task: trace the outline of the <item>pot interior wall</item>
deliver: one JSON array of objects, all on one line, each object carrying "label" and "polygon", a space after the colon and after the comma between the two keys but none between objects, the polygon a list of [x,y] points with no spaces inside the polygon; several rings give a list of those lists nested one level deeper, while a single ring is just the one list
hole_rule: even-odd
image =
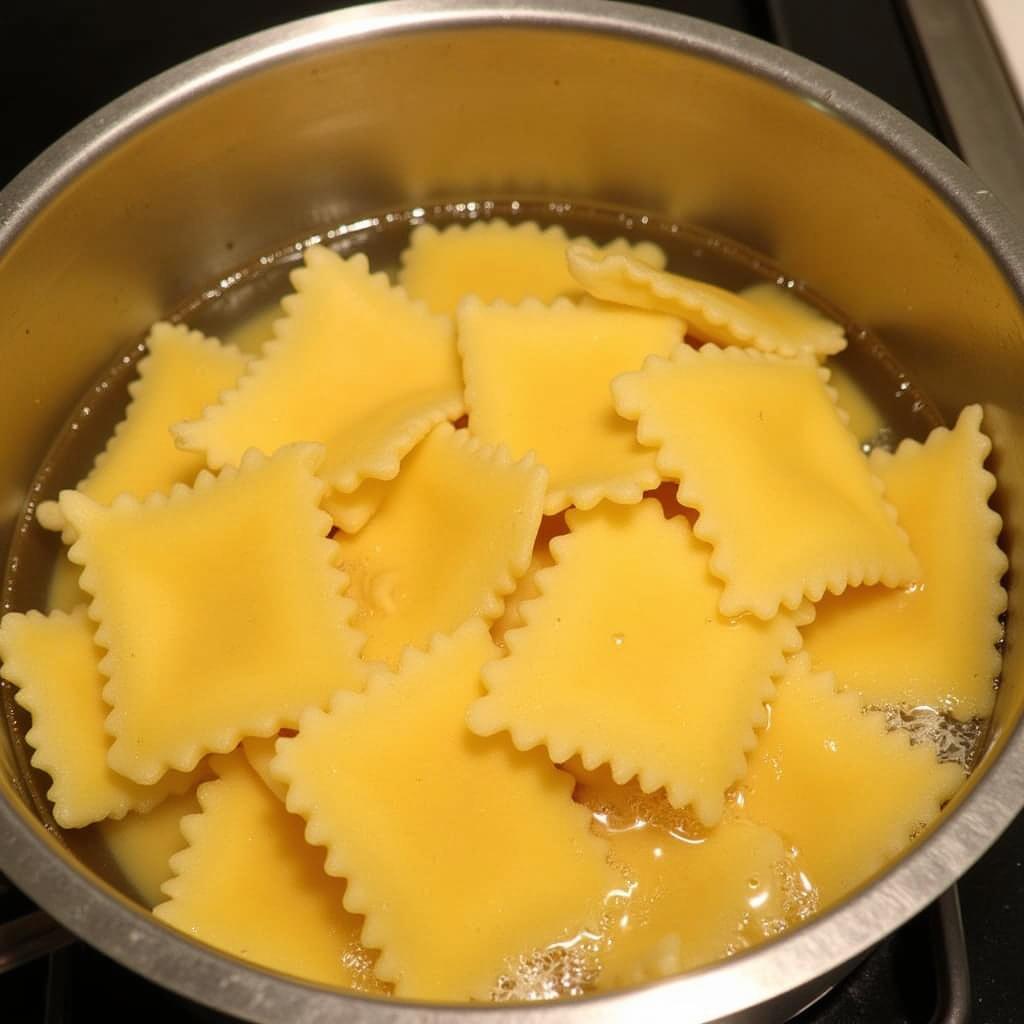
[{"label": "pot interior wall", "polygon": [[[592,31],[465,27],[365,36],[340,48],[329,43],[183,97],[171,114],[138,128],[125,143],[82,169],[0,256],[0,353],[6,381],[0,415],[0,509],[5,549],[32,474],[73,402],[115,350],[140,336],[149,324],[250,254],[268,251],[300,233],[330,227],[368,210],[401,207],[440,198],[534,195],[598,200],[638,207],[726,234],[769,255],[879,335],[950,419],[966,402],[985,402],[994,439],[1008,551],[1016,567],[1024,521],[1024,317],[1021,305],[987,249],[960,217],[905,164],[824,107],[712,58]],[[1020,582],[1012,573],[1005,670],[988,756],[994,756],[1024,704],[1024,672],[1016,633]],[[16,774],[7,733],[0,740],[9,778]]]}]

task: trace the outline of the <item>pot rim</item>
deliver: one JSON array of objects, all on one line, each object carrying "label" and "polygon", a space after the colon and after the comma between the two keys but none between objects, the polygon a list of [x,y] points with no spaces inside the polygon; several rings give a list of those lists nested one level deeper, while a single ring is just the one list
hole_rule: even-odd
[{"label": "pot rim", "polygon": [[[781,938],[717,964],[633,990],[553,1004],[476,1008],[429,1005],[349,995],[252,966],[180,935],[103,882],[92,880],[36,819],[6,799],[0,801],[0,865],[13,882],[63,924],[119,963],[202,1004],[253,1021],[421,1021],[425,1024],[544,1024],[679,1018],[681,1007],[693,1021],[709,1021],[732,1015],[806,985],[859,956],[939,896],[989,848],[1024,805],[1024,725],[1018,721],[993,763],[942,821],[907,857],[835,908]],[[959,159],[910,120],[874,96],[818,65],[748,36],[681,15],[601,0],[563,0],[556,11],[539,0],[393,0],[290,22],[206,52],[151,79],[99,110],[53,144],[0,192],[0,259],[30,222],[83,171],[160,117],[252,72],[307,54],[361,40],[441,28],[508,26],[605,34],[723,63],[795,94],[827,115],[836,116],[887,151],[929,185],[981,242],[1024,303],[1024,232],[1000,202]]]}]

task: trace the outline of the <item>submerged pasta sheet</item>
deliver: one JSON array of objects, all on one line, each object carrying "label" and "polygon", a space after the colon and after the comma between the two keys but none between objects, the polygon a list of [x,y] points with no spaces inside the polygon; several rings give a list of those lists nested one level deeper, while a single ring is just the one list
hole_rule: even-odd
[{"label": "submerged pasta sheet", "polygon": [[236,463],[250,446],[269,454],[292,442],[321,442],[327,450],[321,474],[336,490],[353,493],[365,478],[391,480],[398,472],[400,460],[435,424],[462,414],[461,381],[450,318],[433,316],[380,274],[371,274],[365,255],[343,259],[329,250],[314,246],[305,252],[305,267],[292,273],[295,292],[281,302],[287,317],[274,323],[276,335],[234,388],[199,418],[174,427],[179,446],[204,454],[212,469]]},{"label": "submerged pasta sheet", "polygon": [[154,496],[143,503],[124,495],[107,508],[76,492],[62,492],[60,505],[79,538],[69,556],[84,569],[80,584],[94,599],[89,612],[98,625],[96,640],[107,651],[99,668],[110,678],[102,694],[113,709],[106,724],[114,740],[108,755],[111,767],[139,783],[155,783],[169,767],[189,771],[206,752],[229,752],[243,735],[267,736],[294,722],[308,705],[325,706],[334,690],[363,688],[365,668],[357,656],[364,638],[347,624],[355,607],[342,593],[346,578],[335,566],[337,546],[326,538],[330,522],[317,505],[325,485],[314,475],[323,457],[319,445],[287,446],[269,459],[252,450],[243,458],[240,470],[224,469],[217,478],[204,470],[192,489],[178,484],[168,497]]},{"label": "submerged pasta sheet", "polygon": [[257,774],[268,788],[283,802],[287,799],[287,787],[270,773],[270,765],[276,753],[276,744],[283,735],[295,736],[295,730],[288,730],[287,734],[282,734],[265,737],[248,737],[242,742],[241,747],[250,766]]},{"label": "submerged pasta sheet", "polygon": [[609,842],[611,860],[624,871],[623,899],[610,913],[600,946],[599,988],[611,989],[667,976],[725,956],[760,941],[786,926],[789,895],[784,887],[786,853],[781,839],[771,830],[729,814],[713,831],[704,830],[687,814],[672,808],[662,793],[644,794],[636,784],[616,785],[606,767],[589,773],[576,762],[568,764],[579,781],[574,797],[594,812],[594,831]]},{"label": "submerged pasta sheet", "polygon": [[905,732],[888,732],[883,714],[863,711],[853,694],[836,694],[832,674],[812,672],[806,651],[794,658],[773,702],[771,720],[752,755],[743,791],[743,816],[774,830],[797,850],[797,863],[819,892],[822,908],[837,901],[902,852],[918,830],[931,822],[964,778],[961,767],[939,762],[930,742],[912,746]]},{"label": "submerged pasta sheet", "polygon": [[162,886],[166,899],[153,909],[156,916],[181,931],[239,957],[270,968],[323,983],[372,993],[385,990],[363,966],[371,958],[358,942],[363,920],[343,909],[345,883],[324,873],[322,850],[305,843],[303,820],[290,814],[249,765],[240,751],[210,759],[217,778],[200,786],[198,796],[201,811],[182,820],[182,830],[189,845],[170,859],[173,876]]},{"label": "submerged pasta sheet", "polygon": [[797,311],[783,293],[766,290],[776,286],[759,286],[757,291],[738,294],[707,283],[653,268],[625,252],[603,253],[584,243],[573,243],[568,250],[569,268],[574,278],[592,295],[599,299],[679,317],[687,323],[689,331],[702,340],[722,345],[741,345],[784,356],[836,354],[846,347],[843,328],[808,307]]},{"label": "submerged pasta sheet", "polygon": [[850,431],[862,445],[862,449],[875,446],[888,436],[881,409],[864,388],[858,379],[842,366],[829,364],[829,385],[836,393],[836,403]]},{"label": "submerged pasta sheet", "polygon": [[885,484],[887,498],[895,506],[921,564],[920,582],[902,589],[864,588],[821,601],[816,621],[805,632],[805,645],[816,669],[833,671],[840,686],[857,692],[864,703],[879,705],[928,706],[951,713],[960,720],[991,714],[1000,659],[996,644],[1001,634],[999,615],[1006,609],[1006,592],[999,583],[1008,563],[997,542],[1002,520],[988,505],[996,479],[982,467],[992,445],[981,431],[982,409],[977,404],[964,409],[954,429],[935,428],[924,445],[905,440],[894,455],[880,450],[871,453],[871,466]]},{"label": "submerged pasta sheet", "polygon": [[[103,451],[96,457],[92,470],[75,488],[102,504],[108,504],[122,492],[141,498],[153,492],[165,493],[176,483],[190,484],[206,463],[201,455],[176,449],[169,427],[175,422],[200,415],[203,409],[235,384],[247,365],[247,358],[237,349],[182,326],[161,322],[153,326],[145,342],[149,353],[138,362],[138,378],[129,385],[130,404]],[[48,529],[63,530],[67,525],[56,501],[42,502],[37,510],[40,523]],[[74,538],[69,534],[64,540],[70,544]]]},{"label": "submerged pasta sheet", "polygon": [[361,941],[382,951],[375,970],[402,997],[457,1000],[486,999],[513,958],[570,937],[598,921],[605,895],[617,886],[618,876],[605,861],[607,846],[588,832],[588,813],[571,800],[572,778],[552,766],[542,754],[521,755],[502,739],[486,740],[471,735],[465,728],[465,708],[479,691],[479,668],[497,654],[484,622],[474,618],[449,637],[436,636],[427,653],[408,649],[396,674],[377,673],[364,695],[337,694],[329,713],[311,712],[303,717],[297,738],[280,741],[271,771],[289,786],[288,808],[308,819],[308,840],[327,847],[327,872],[349,880],[344,906],[367,917]]},{"label": "submerged pasta sheet", "polygon": [[693,533],[714,548],[709,570],[725,583],[719,607],[727,616],[749,612],[768,620],[781,606],[795,610],[805,598],[818,602],[826,590],[838,594],[850,586],[880,582],[892,587],[915,581],[920,569],[894,511],[882,498],[882,486],[839,416],[825,382],[826,372],[812,363],[781,358],[746,349],[721,349],[709,344],[697,351],[681,344],[669,360],[650,356],[642,372],[620,376],[612,385],[618,412],[636,422],[639,441],[658,449],[657,464],[662,473],[680,481],[679,502],[699,510]]},{"label": "submerged pasta sheet", "polygon": [[449,633],[477,614],[490,621],[502,614],[502,597],[514,590],[515,580],[526,571],[541,518],[547,475],[531,456],[513,463],[505,449],[487,446],[467,433],[445,424],[438,427],[404,461],[401,474],[390,486],[381,509],[358,534],[338,538],[342,565],[353,581],[350,590],[358,606],[353,623],[369,637],[362,656],[396,664],[405,645],[423,646],[434,632]]},{"label": "submerged pasta sheet", "polygon": [[34,750],[32,765],[50,775],[53,782],[46,795],[53,803],[54,819],[64,828],[78,828],[105,818],[121,818],[130,811],[148,811],[173,794],[193,787],[199,776],[169,772],[153,785],[141,785],[113,771],[106,760],[112,741],[104,726],[110,709],[101,696],[104,680],[98,666],[103,652],[95,646],[94,627],[83,605],[68,614],[55,611],[46,617],[38,612],[5,615],[0,626],[0,655],[3,677],[18,687],[14,700],[32,713],[32,726],[25,739]]},{"label": "submerged pasta sheet", "polygon": [[501,304],[487,306],[469,299],[459,310],[458,343],[463,360],[470,431],[489,443],[507,445],[517,457],[532,451],[551,474],[544,512],[551,515],[571,505],[587,510],[603,499],[629,504],[638,502],[644,492],[660,483],[653,454],[638,443],[631,425],[615,414],[610,393],[611,380],[623,372],[639,369],[648,354],[668,355],[682,339],[682,324],[670,317],[627,310],[577,306],[564,299],[548,307],[533,301],[514,307]]},{"label": "submerged pasta sheet", "polygon": [[79,586],[81,567],[71,562],[67,556],[67,551],[63,550],[59,556],[53,568],[44,604],[45,612],[59,611],[69,613],[80,605],[87,605],[91,599]]},{"label": "submerged pasta sheet", "polygon": [[[475,222],[467,226],[456,224],[441,230],[426,224],[417,227],[411,234],[409,247],[403,252],[399,280],[411,297],[423,300],[435,313],[454,313],[463,297],[473,295],[485,302],[499,300],[516,303],[529,297],[548,303],[561,296],[578,297],[583,291],[568,269],[566,255],[569,239],[561,226],[542,229],[533,221],[512,226],[500,219]],[[666,264],[665,253],[650,241],[631,245],[624,239],[617,239],[600,251],[627,252],[645,264],[660,269]]]},{"label": "submerged pasta sheet", "polygon": [[604,504],[589,512],[568,512],[569,533],[551,541],[556,566],[541,571],[535,579],[541,596],[520,607],[525,625],[504,636],[509,655],[484,667],[483,678],[489,694],[473,704],[467,721],[481,736],[508,730],[520,751],[544,744],[555,763],[579,753],[586,768],[608,763],[618,783],[636,777],[647,793],[665,786],[670,801],[679,808],[691,804],[701,821],[711,826],[721,818],[725,790],[745,773],[745,752],[755,744],[754,728],[766,721],[765,703],[775,693],[770,678],[784,667],[783,654],[801,646],[793,616],[783,613],[767,624],[751,617],[730,621],[716,610],[721,586],[708,574],[706,552],[681,515],[666,521],[658,502],[650,499],[633,508]]},{"label": "submerged pasta sheet", "polygon": [[[130,813],[121,819],[107,819],[98,823],[97,829],[117,868],[132,892],[150,909],[166,899],[161,886],[173,876],[169,859],[187,845],[181,830],[181,821],[186,815],[198,813],[200,809],[195,789],[170,797],[152,810],[142,813]],[[210,774],[204,768],[203,779]]]}]

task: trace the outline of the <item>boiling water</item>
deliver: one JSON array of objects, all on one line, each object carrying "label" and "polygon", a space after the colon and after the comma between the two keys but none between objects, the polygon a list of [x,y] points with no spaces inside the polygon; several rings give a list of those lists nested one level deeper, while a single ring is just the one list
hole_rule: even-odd
[{"label": "boiling water", "polygon": [[[655,242],[667,252],[669,269],[734,290],[764,280],[775,281],[846,327],[848,350],[828,361],[841,402],[864,449],[891,445],[905,437],[922,438],[941,421],[933,405],[914,387],[878,339],[764,257],[722,237],[639,213],[578,203],[525,200],[484,200],[436,205],[382,213],[300,239],[230,271],[167,316],[253,353],[270,337],[279,299],[289,290],[288,275],[308,245],[325,244],[343,254],[365,252],[373,269],[394,273],[412,228],[421,223],[446,224],[497,217],[511,221],[562,225],[570,236],[586,235],[601,244],[619,236]],[[7,566],[3,611],[76,601],[74,577],[68,575],[58,535],[43,532],[34,522],[34,505],[81,480],[127,407],[127,388],[144,349],[141,339],[117,354],[68,419],[33,482]],[[176,839],[175,821],[194,798],[176,798],[151,815],[166,818],[150,835],[127,820],[64,833],[54,824],[45,795],[50,780],[29,767],[29,750],[22,740],[16,746],[27,794],[50,829],[98,873],[149,906],[155,901],[167,856]],[[623,888],[609,895],[602,931],[573,938],[511,964],[494,993],[497,999],[541,999],[589,992],[599,980],[599,958],[619,923],[643,912],[643,901],[634,898],[635,881],[623,867]],[[779,864],[771,878],[751,879],[748,916],[730,951],[736,952],[811,917],[817,908],[814,890],[786,864]],[[606,835],[625,828],[652,828],[665,843],[703,843],[702,829],[656,795],[646,796],[635,789],[626,805],[611,809],[580,786],[576,797],[592,811],[595,832]],[[936,741],[941,757],[971,768],[984,733],[984,722],[955,723],[934,709],[885,709],[891,728],[906,729],[913,739]],[[26,714],[13,702],[12,687],[3,684],[4,711],[15,736],[22,738],[29,725]],[[62,563],[66,569],[53,590],[50,583]],[[759,912],[767,904],[776,909],[775,915]],[[366,957],[362,950],[352,950],[351,958]]]}]

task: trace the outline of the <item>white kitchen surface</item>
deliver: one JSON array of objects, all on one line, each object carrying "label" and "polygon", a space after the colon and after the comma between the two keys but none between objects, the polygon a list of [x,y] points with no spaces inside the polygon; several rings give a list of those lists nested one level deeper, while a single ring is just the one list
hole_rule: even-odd
[{"label": "white kitchen surface", "polygon": [[1019,103],[1024,109],[1024,0],[977,0],[990,32],[1002,58],[1009,78],[1014,88]]}]

